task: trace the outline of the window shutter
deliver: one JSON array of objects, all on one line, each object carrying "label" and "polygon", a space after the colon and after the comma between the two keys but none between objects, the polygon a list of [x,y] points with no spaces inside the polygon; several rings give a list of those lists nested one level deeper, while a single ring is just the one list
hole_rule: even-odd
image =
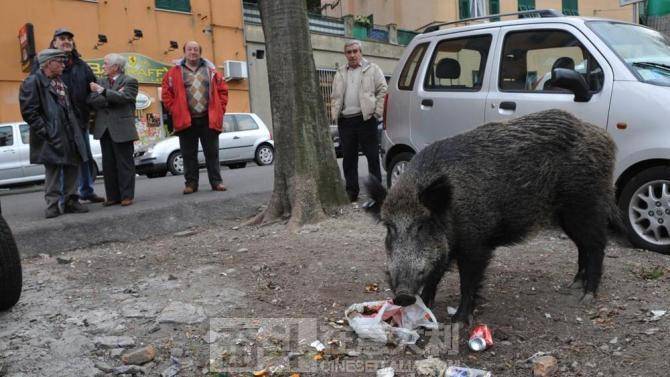
[{"label": "window shutter", "polygon": [[156,0],[155,4],[157,9],[171,10],[176,11],[187,12],[191,12],[190,0]]}]

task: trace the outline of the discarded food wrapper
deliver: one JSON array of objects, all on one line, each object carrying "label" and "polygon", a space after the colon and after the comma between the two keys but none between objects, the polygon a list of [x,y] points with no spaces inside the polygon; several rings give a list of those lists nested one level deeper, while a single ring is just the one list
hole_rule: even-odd
[{"label": "discarded food wrapper", "polygon": [[653,317],[652,316],[651,321],[656,321],[658,320],[666,314],[668,312],[665,310],[651,310],[651,313]]},{"label": "discarded food wrapper", "polygon": [[385,368],[377,370],[376,375],[378,377],[394,377],[394,368],[390,367],[386,368]]},{"label": "discarded food wrapper", "polygon": [[309,345],[311,346],[317,350],[319,352],[323,351],[325,348],[325,346],[318,340],[316,340]]},{"label": "discarded food wrapper", "polygon": [[445,377],[492,377],[492,374],[490,372],[483,370],[475,369],[464,367],[456,367],[452,366],[447,369],[445,373]]},{"label": "discarded food wrapper", "polygon": [[393,304],[392,300],[369,302],[354,304],[345,310],[345,316],[353,330],[362,338],[384,343],[399,344],[415,344],[419,337],[416,328],[423,327],[429,329],[438,329],[438,323],[432,311],[426,307],[420,297],[416,295],[416,302],[412,305],[404,307]]}]

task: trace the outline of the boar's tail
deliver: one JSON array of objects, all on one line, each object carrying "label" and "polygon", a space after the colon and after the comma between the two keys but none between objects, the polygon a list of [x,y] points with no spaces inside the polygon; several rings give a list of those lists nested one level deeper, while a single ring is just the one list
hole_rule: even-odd
[{"label": "boar's tail", "polygon": [[624,222],[624,214],[619,208],[613,200],[608,201],[609,205],[609,214],[608,223],[609,227],[615,234],[620,235],[625,235],[627,231]]}]

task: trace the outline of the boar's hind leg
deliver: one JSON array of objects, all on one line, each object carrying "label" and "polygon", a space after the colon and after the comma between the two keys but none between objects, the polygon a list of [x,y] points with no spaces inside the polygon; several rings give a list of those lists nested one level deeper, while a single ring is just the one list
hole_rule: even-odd
[{"label": "boar's hind leg", "polygon": [[474,309],[475,299],[481,286],[485,270],[489,262],[491,256],[492,250],[479,250],[462,252],[457,254],[456,258],[459,271],[460,285],[460,304],[458,309],[454,316],[454,320],[458,322],[470,323],[472,319],[472,314]]},{"label": "boar's hind leg", "polygon": [[607,215],[597,208],[605,208],[604,206],[594,207],[590,208],[582,207],[577,210],[569,211],[564,211],[560,216],[560,225],[568,236],[576,245],[578,249],[578,270],[573,282],[572,286],[581,286],[584,290],[584,295],[583,300],[587,301],[591,300],[597,291],[602,273],[602,267],[604,256],[604,250],[606,245],[607,227]]}]

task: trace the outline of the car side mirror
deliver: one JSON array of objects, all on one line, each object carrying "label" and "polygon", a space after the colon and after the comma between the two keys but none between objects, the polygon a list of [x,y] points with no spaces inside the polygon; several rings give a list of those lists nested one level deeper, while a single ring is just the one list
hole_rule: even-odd
[{"label": "car side mirror", "polygon": [[584,78],[575,70],[563,68],[554,68],[552,72],[551,80],[552,86],[566,89],[574,93],[574,98],[575,102],[587,102],[591,99],[592,95],[589,90],[589,87]]}]

